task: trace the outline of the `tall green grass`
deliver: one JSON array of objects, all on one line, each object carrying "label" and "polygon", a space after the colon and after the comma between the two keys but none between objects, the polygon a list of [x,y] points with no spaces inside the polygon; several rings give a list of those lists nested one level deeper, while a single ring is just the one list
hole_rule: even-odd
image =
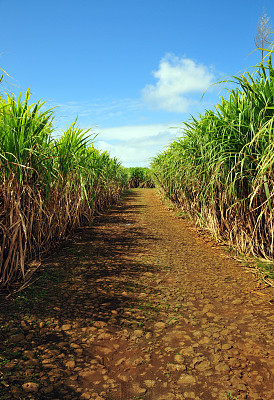
[{"label": "tall green grass", "polygon": [[145,188],[150,188],[154,187],[153,179],[152,176],[151,171],[149,168],[143,167],[131,167],[127,169],[129,177],[129,186],[132,188],[136,188],[140,187]]},{"label": "tall green grass", "polygon": [[259,64],[254,74],[246,73],[231,79],[236,85],[234,89],[230,89],[226,98],[222,97],[214,109],[206,111],[197,118],[192,117],[183,127],[182,137],[171,144],[167,150],[155,157],[151,165],[156,182],[165,192],[167,196],[198,222],[211,230],[216,237],[224,239],[234,246],[242,253],[257,255],[272,259],[274,255],[273,204],[274,186],[274,72],[269,55],[267,65]]},{"label": "tall green grass", "polygon": [[75,122],[63,131],[60,138],[55,140],[53,122],[54,110],[45,110],[45,104],[41,102],[30,104],[30,95],[28,91],[23,99],[21,94],[17,99],[13,96],[0,97],[0,172],[1,176],[0,187],[0,285],[7,286],[16,280],[29,277],[32,271],[30,264],[31,260],[39,258],[42,252],[49,250],[57,241],[82,224],[90,222],[97,211],[117,200],[121,191],[127,187],[127,173],[117,160],[110,157],[108,153],[99,151],[92,146],[92,134],[87,130],[80,129]]}]

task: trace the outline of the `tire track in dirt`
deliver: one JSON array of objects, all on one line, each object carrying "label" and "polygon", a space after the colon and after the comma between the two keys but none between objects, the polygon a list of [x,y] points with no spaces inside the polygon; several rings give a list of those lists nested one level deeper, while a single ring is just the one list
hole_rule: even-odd
[{"label": "tire track in dirt", "polygon": [[[91,228],[83,228],[65,244],[61,246],[44,262],[38,281],[18,301],[6,302],[1,324],[2,362],[0,380],[3,389],[1,398],[128,400],[138,399],[149,400],[209,399],[226,400],[232,398],[255,400],[274,400],[273,380],[274,366],[273,347],[273,292],[256,281],[252,274],[214,243],[199,236],[190,222],[176,218],[161,202],[153,189],[137,189],[128,194],[122,202],[101,216]],[[37,296],[43,290],[47,293]]]}]

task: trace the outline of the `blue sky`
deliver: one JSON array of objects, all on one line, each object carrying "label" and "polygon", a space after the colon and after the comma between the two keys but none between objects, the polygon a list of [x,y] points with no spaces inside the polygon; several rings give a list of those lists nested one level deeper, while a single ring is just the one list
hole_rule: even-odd
[{"label": "blue sky", "polygon": [[222,78],[241,73],[260,60],[259,51],[251,53],[255,48],[254,40],[258,21],[262,14],[263,5],[274,26],[274,0],[233,0],[222,2],[214,0],[90,0],[86,1],[56,0],[36,1],[0,0],[2,40],[0,47],[0,66],[13,77],[2,85],[1,91],[24,92],[30,86],[33,101],[46,100],[48,107],[57,106],[55,120],[56,134],[78,117],[78,125],[83,128],[92,128],[92,132],[96,133],[95,146],[118,158],[124,166],[147,166],[152,157],[165,148],[176,135],[181,136],[182,122],[217,103],[221,91],[215,86],[209,88],[201,102],[201,97],[205,89]]}]

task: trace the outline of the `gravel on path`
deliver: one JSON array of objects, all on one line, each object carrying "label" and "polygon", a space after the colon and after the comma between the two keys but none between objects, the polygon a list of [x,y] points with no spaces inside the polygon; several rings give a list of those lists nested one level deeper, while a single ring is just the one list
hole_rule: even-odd
[{"label": "gravel on path", "polygon": [[212,240],[201,237],[191,222],[180,219],[161,202],[154,189],[136,189],[129,192],[121,202],[98,217],[92,227],[84,227],[45,258],[32,286],[10,299],[1,298],[0,328],[0,399],[32,399],[57,400],[82,399],[105,400],[177,400],[181,399],[210,400],[246,399],[251,400],[274,400],[273,290],[259,281],[243,266]]}]

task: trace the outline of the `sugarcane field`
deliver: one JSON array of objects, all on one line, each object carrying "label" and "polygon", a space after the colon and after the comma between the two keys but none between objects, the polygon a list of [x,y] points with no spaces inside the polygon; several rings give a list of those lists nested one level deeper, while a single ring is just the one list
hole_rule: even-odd
[{"label": "sugarcane field", "polygon": [[[264,8],[255,41],[261,60],[250,70],[213,81],[220,74],[189,57],[166,53],[152,73],[155,83],[144,84],[139,98],[128,95],[116,100],[106,93],[83,102],[55,100],[37,100],[37,90],[18,90],[9,85],[10,76],[3,65],[0,73],[0,400],[274,400],[274,90],[273,47],[270,43],[269,19]],[[119,53],[121,68],[124,52],[118,53],[118,45],[109,50],[110,64],[100,64],[100,71],[90,75],[94,86],[101,75],[109,83],[108,68],[113,68],[119,82],[128,79],[125,71],[120,72],[115,60]],[[94,32],[101,32],[107,44],[112,43],[121,28],[117,21],[116,30],[101,31],[96,19],[105,15],[103,5],[92,3],[85,10],[98,10],[93,16]],[[132,5],[135,15],[126,1],[118,0],[125,8],[124,25],[137,23],[142,33],[142,22],[147,20],[140,3]],[[180,113],[188,115],[175,135],[168,133],[160,113]],[[194,92],[205,97],[213,94],[216,86],[223,88],[216,103],[203,109],[196,97],[188,98]],[[141,58],[132,40],[124,59],[140,60],[140,75],[131,73],[136,81],[142,77]],[[88,90],[80,79],[86,68],[84,62],[81,71],[76,70],[69,84]],[[143,4],[154,14],[171,12],[165,0],[160,1],[157,9]],[[101,133],[85,121],[90,112],[95,121],[106,121]],[[57,15],[72,16],[71,1],[62,10],[55,4]],[[111,1],[107,0],[109,14],[120,15]],[[59,17],[55,28],[59,33],[64,27],[64,21]],[[142,113],[137,125],[125,118],[132,111],[132,122]],[[120,34],[120,46],[132,37],[128,36]],[[71,23],[66,26],[67,35],[76,27]],[[103,53],[98,53],[92,62],[99,63]],[[147,54],[157,53],[156,43]],[[149,47],[151,42],[142,40],[142,47]],[[78,35],[77,49],[83,45]],[[195,7],[184,0],[184,7]],[[53,78],[49,69],[48,85]],[[63,58],[69,69],[70,59]],[[77,29],[87,29],[83,22]],[[159,122],[152,122],[152,112]],[[125,159],[117,157],[119,150]]]}]

